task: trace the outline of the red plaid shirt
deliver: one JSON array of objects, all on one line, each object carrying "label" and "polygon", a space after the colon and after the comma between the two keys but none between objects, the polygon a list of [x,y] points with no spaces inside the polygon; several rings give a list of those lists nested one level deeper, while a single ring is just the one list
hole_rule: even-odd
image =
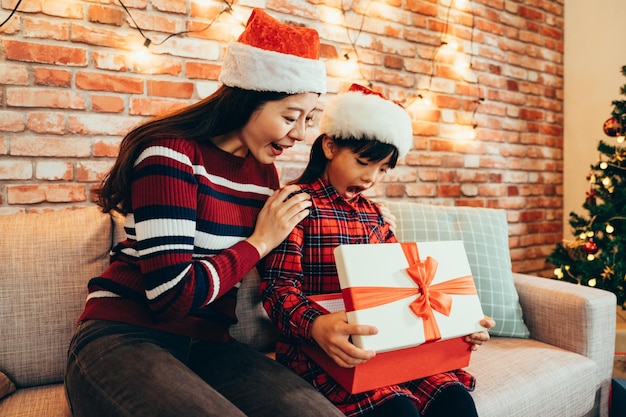
[{"label": "red plaid shirt", "polygon": [[351,394],[344,389],[302,351],[301,344],[314,342],[311,336],[310,327],[314,319],[326,311],[308,298],[308,295],[335,293],[340,292],[340,288],[333,253],[334,248],[341,244],[393,243],[397,241],[386,223],[377,205],[361,196],[350,202],[345,201],[332,186],[320,179],[313,183],[300,186],[311,195],[313,205],[309,216],[296,227],[282,244],[267,257],[266,268],[262,285],[264,306],[270,316],[279,328],[281,336],[276,348],[276,359],[290,368],[310,383],[330,400],[347,416],[359,416],[394,396],[407,396],[413,400],[422,416],[430,403],[443,388],[450,384],[463,384],[470,390],[474,389],[475,380],[470,374],[462,370],[440,374],[402,384],[389,386],[358,394]]}]

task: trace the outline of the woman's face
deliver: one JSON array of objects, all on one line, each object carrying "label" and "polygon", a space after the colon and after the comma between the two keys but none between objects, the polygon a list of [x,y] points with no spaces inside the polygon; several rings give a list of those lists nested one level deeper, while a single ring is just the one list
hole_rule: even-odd
[{"label": "woman's face", "polygon": [[273,163],[278,156],[297,142],[305,139],[305,131],[312,118],[312,114],[319,95],[315,93],[303,93],[290,96],[277,101],[270,101],[254,112],[239,133],[239,138],[245,150],[250,152],[259,162],[267,164]]},{"label": "woman's face", "polygon": [[346,201],[350,201],[382,180],[390,168],[391,153],[387,157],[380,161],[371,161],[353,152],[350,148],[337,146],[332,138],[328,137],[324,137],[322,146],[325,155],[328,160],[323,176],[326,181],[333,186]]}]

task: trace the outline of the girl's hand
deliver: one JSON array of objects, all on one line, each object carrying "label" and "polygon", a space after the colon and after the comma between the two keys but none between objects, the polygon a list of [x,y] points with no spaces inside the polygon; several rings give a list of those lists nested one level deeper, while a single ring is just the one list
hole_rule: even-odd
[{"label": "girl's hand", "polygon": [[247,241],[257,249],[262,259],[265,256],[285,239],[295,226],[309,214],[309,208],[312,204],[310,200],[310,196],[304,192],[297,192],[301,189],[296,185],[290,185],[278,190],[277,190],[269,197],[264,206],[259,213],[254,231]]},{"label": "girl's hand", "polygon": [[[470,335],[466,336],[465,340],[471,344],[471,350],[476,352],[477,346],[482,344],[491,338],[487,330],[475,333]],[[480,322],[481,326],[485,327],[485,328],[489,329],[494,327],[496,323],[491,317],[485,316]]]},{"label": "girl's hand", "polygon": [[389,226],[390,231],[395,234],[396,228],[396,216],[392,214],[387,206],[382,204],[378,204],[378,206],[384,218],[385,221]]},{"label": "girl's hand", "polygon": [[372,335],[378,333],[375,326],[349,324],[344,311],[322,315],[316,318],[311,325],[311,334],[313,338],[326,353],[331,358],[341,367],[350,368],[365,362],[375,356],[375,351],[361,349],[352,344],[348,338],[352,335]]}]

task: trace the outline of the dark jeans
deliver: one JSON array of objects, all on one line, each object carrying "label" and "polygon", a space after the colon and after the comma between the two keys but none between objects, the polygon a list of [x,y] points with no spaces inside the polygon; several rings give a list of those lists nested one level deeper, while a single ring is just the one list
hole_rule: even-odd
[{"label": "dark jeans", "polygon": [[105,321],[88,321],[78,327],[70,345],[65,380],[66,392],[75,417],[144,417],[225,417],[236,416],[271,417],[288,416],[299,417],[344,416],[335,407],[311,386],[290,370],[241,343],[211,343],[135,326]]}]

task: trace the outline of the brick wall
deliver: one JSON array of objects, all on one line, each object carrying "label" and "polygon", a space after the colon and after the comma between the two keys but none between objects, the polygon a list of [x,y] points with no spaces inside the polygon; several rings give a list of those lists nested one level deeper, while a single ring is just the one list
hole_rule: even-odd
[{"label": "brick wall", "polygon": [[[561,237],[562,223],[563,108],[563,0],[431,0],[343,1],[343,13],[338,2],[273,0],[234,4],[234,14],[223,13],[225,2],[203,0],[123,0],[138,27],[152,40],[151,53],[138,59],[135,50],[141,50],[144,39],[118,0],[24,0],[13,17],[0,30],[0,214],[54,210],[93,204],[90,191],[112,165],[119,142],[128,129],[149,117],[196,101],[215,90],[225,43],[239,35],[251,7],[263,7],[282,20],[317,28],[322,38],[322,54],[327,66],[329,94],[345,89],[352,80],[367,84],[407,106],[412,115],[415,138],[414,149],[371,195],[434,204],[505,208],[508,213],[511,255],[515,271],[550,276],[544,258]],[[299,174],[308,156],[308,144],[304,142],[277,163],[284,181]],[[18,0],[1,0],[1,20],[9,14]],[[459,70],[458,63],[471,63],[471,69]],[[308,134],[311,141],[316,135],[314,127]],[[186,30],[189,34],[166,37]],[[476,139],[467,138],[474,131]]]}]

